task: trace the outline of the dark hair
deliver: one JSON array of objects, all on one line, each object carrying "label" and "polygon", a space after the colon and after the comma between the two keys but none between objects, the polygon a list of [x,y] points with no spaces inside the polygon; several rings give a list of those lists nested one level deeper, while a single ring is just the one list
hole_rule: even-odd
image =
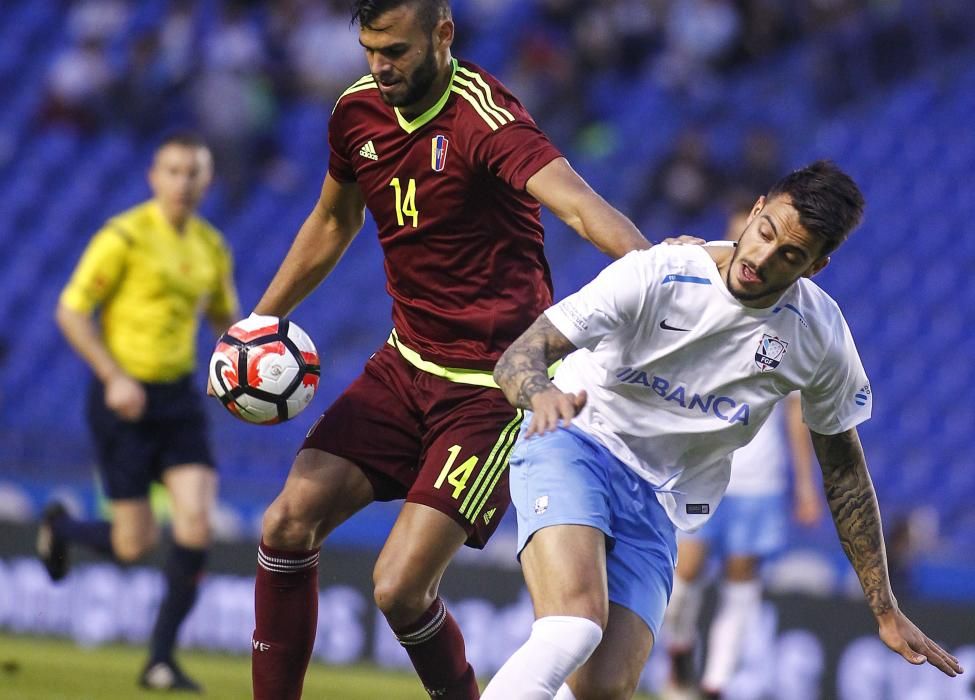
[{"label": "dark hair", "polygon": [[809,165],[794,171],[774,184],[768,193],[768,200],[780,195],[787,195],[798,213],[800,225],[806,230],[822,239],[823,244],[820,256],[828,255],[838,247],[860,223],[865,205],[864,197],[854,180],[830,160],[819,160]]},{"label": "dark hair", "polygon": [[187,130],[180,130],[167,133],[159,142],[155,150],[157,152],[170,145],[176,145],[191,148],[201,148],[208,149],[209,147],[207,143],[201,135],[193,131]]},{"label": "dark hair", "polygon": [[417,17],[423,30],[431,33],[441,19],[447,19],[451,18],[451,12],[449,0],[354,0],[351,5],[352,17],[352,23],[358,23],[361,27],[370,28],[378,17],[388,11],[408,4],[416,7]]}]

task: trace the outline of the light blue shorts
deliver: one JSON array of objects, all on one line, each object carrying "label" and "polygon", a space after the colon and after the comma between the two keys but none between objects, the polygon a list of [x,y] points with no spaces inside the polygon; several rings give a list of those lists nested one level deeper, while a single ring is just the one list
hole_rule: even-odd
[{"label": "light blue shorts", "polygon": [[600,443],[580,430],[570,427],[527,439],[520,435],[509,461],[511,495],[517,514],[519,555],[533,534],[544,527],[568,524],[587,525],[601,530],[607,537],[608,600],[631,610],[644,620],[656,638],[672,589],[677,547],[674,527],[656,498],[652,486],[633,472]]},{"label": "light blue shorts", "polygon": [[681,533],[681,539],[705,542],[715,556],[745,556],[766,557],[776,553],[786,544],[788,519],[786,498],[782,493],[756,496],[726,495],[713,515],[700,530],[689,534]]}]

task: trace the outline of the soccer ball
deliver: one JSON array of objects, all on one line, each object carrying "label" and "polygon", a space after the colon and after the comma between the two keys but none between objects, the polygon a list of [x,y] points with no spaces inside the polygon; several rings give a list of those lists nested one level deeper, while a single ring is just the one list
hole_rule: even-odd
[{"label": "soccer ball", "polygon": [[269,425],[289,420],[302,411],[311,401],[319,385],[320,365],[318,353],[310,337],[293,321],[272,316],[252,315],[231,327],[218,342],[209,362],[209,379],[216,396],[234,416],[251,423]]}]

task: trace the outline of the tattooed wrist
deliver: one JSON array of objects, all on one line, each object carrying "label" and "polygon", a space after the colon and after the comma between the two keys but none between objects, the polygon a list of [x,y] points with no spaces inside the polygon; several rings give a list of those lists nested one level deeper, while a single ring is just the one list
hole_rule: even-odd
[{"label": "tattooed wrist", "polygon": [[544,375],[532,374],[523,379],[519,384],[518,392],[516,397],[517,405],[522,408],[531,409],[531,401],[534,396],[540,393],[550,390],[552,387],[551,381]]}]

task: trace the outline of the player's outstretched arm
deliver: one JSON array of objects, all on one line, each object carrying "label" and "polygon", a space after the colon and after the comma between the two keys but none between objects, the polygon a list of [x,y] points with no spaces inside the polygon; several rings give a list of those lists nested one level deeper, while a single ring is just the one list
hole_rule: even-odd
[{"label": "player's outstretched arm", "polygon": [[511,404],[520,408],[532,410],[534,415],[526,434],[531,435],[556,429],[561,424],[567,424],[575,417],[585,404],[586,398],[585,391],[577,395],[560,391],[550,380],[547,373],[549,365],[577,349],[542,313],[524,333],[512,343],[499,360],[494,371],[494,378]]},{"label": "player's outstretched arm", "polygon": [[600,250],[614,258],[618,258],[633,250],[650,248],[652,244],[646,239],[629,219],[603,199],[572,168],[565,158],[557,158],[542,168],[526,182],[526,189],[531,195]]},{"label": "player's outstretched arm", "polygon": [[857,431],[853,428],[837,435],[823,435],[812,432],[813,446],[822,469],[826,498],[843,548],[858,576],[871,609],[878,622],[880,636],[886,645],[913,664],[921,664],[926,660],[949,676],[962,672],[959,661],[926,636],[901,612],[891,591],[879,508],[874,489],[865,461]]},{"label": "player's outstretched arm", "polygon": [[358,185],[354,183],[341,183],[326,175],[319,200],[299,230],[289,251],[253,312],[264,315],[287,316],[331,271],[363,225],[365,204]]}]

